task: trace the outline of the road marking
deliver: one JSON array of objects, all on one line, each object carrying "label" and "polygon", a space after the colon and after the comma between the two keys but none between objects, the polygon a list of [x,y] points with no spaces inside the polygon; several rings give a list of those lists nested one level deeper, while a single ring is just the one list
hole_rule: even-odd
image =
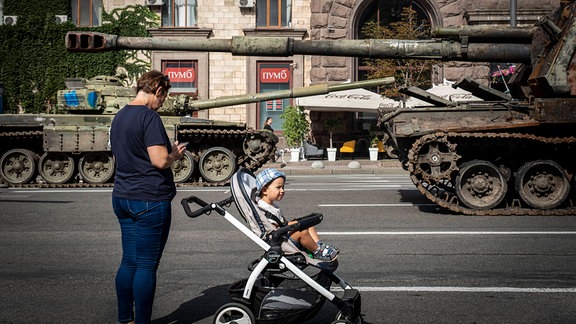
[{"label": "road marking", "polygon": [[[51,189],[33,188],[28,189],[10,189],[9,193],[105,193],[112,192],[113,188],[89,189],[78,188],[72,189]],[[220,187],[218,188],[177,188],[177,192],[221,192],[225,193],[230,192],[229,187]]]},{"label": "road marking", "polygon": [[433,204],[424,204],[402,203],[394,203],[386,204],[378,203],[376,204],[320,204],[317,206],[322,207],[404,207],[425,206],[437,206],[439,205]]},{"label": "road marking", "polygon": [[[482,293],[576,293],[576,288],[526,288],[504,287],[355,287],[353,288],[363,292],[459,292]],[[335,287],[332,291],[342,291],[343,289],[339,287]]]},{"label": "road marking", "polygon": [[375,232],[369,231],[371,232],[319,232],[318,235],[338,235],[342,236],[347,235],[576,235],[576,231],[391,231]]},{"label": "road marking", "polygon": [[392,184],[388,185],[384,184],[383,185],[379,185],[363,186],[357,187],[335,188],[313,188],[299,189],[287,187],[284,189],[287,191],[365,191],[369,189],[389,189],[408,188],[412,187],[415,192],[418,189],[413,186],[401,185],[396,185]]}]

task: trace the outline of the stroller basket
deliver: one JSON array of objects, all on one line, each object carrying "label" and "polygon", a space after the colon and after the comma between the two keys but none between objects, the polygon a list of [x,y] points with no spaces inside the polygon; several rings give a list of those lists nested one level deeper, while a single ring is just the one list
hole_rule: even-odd
[{"label": "stroller basket", "polygon": [[[276,285],[266,278],[262,276],[254,286],[253,296],[248,306],[252,309],[259,323],[289,323],[300,322],[313,317],[322,307],[326,299],[313,290],[298,279],[284,279],[280,285]],[[248,279],[241,279],[233,284],[229,289],[230,296],[233,301],[246,304],[246,300],[242,296],[247,283]],[[331,279],[319,272],[318,277],[324,277],[323,281],[329,287]],[[320,278],[313,278],[316,280],[322,279]]]},{"label": "stroller basket", "polygon": [[[334,273],[338,262],[320,262],[311,258],[293,245],[287,238],[291,231],[304,229],[317,224],[323,219],[321,214],[312,214],[298,219],[296,223],[277,229],[268,223],[263,211],[256,207],[255,192],[255,177],[251,171],[242,168],[230,178],[232,196],[221,201],[208,204],[196,196],[184,198],[181,203],[187,215],[193,218],[215,211],[248,237],[266,252],[249,266],[251,273],[249,277],[237,281],[230,286],[229,292],[232,302],[221,307],[214,316],[214,323],[297,323],[311,318],[317,314],[327,299],[340,310],[333,323],[352,323],[361,322],[361,300],[359,292]],[[226,209],[234,201],[247,225],[231,215]],[[331,284],[337,284],[344,290],[340,298],[330,291]],[[190,209],[190,204],[196,204],[200,207],[195,210]]]}]

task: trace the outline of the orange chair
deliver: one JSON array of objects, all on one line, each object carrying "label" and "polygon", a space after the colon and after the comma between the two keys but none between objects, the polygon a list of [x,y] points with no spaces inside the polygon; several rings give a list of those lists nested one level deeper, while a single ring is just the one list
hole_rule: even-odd
[{"label": "orange chair", "polygon": [[340,155],[340,159],[342,158],[342,154],[345,153],[351,153],[352,155],[352,159],[354,159],[355,148],[356,144],[356,140],[352,140],[350,141],[344,142],[342,146],[339,149]]},{"label": "orange chair", "polygon": [[384,153],[386,152],[384,146],[383,142],[380,140],[378,140],[378,152],[380,153]]}]

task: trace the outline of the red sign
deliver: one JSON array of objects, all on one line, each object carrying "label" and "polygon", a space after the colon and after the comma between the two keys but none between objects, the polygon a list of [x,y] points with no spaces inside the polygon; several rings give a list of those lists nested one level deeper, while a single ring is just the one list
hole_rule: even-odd
[{"label": "red sign", "polygon": [[260,71],[260,83],[288,83],[290,80],[290,72],[288,68],[261,68]]},{"label": "red sign", "polygon": [[165,73],[169,78],[171,82],[194,82],[195,80],[196,74],[193,68],[191,67],[170,67],[165,69]]}]

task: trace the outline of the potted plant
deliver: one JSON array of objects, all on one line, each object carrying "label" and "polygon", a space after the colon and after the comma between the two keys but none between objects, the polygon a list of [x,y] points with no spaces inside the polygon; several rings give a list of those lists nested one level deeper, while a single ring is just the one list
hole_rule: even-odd
[{"label": "potted plant", "polygon": [[333,147],[333,134],[341,129],[342,125],[342,120],[339,118],[334,117],[328,119],[324,121],[324,126],[325,130],[329,132],[329,148],[327,149],[328,157],[328,161],[335,161],[336,157],[336,153],[337,149]]},{"label": "potted plant", "polygon": [[375,126],[371,126],[370,129],[370,137],[372,138],[370,144],[369,151],[370,161],[377,161],[378,159],[378,155],[380,140],[378,137],[378,128]]},{"label": "potted plant", "polygon": [[305,135],[309,132],[309,123],[307,117],[308,115],[301,106],[288,106],[280,117],[283,121],[283,133],[287,144],[291,149],[291,161],[298,161],[301,149]]},{"label": "potted plant", "polygon": [[369,149],[370,161],[376,161],[378,160],[379,146],[380,140],[376,135],[371,141]]}]

